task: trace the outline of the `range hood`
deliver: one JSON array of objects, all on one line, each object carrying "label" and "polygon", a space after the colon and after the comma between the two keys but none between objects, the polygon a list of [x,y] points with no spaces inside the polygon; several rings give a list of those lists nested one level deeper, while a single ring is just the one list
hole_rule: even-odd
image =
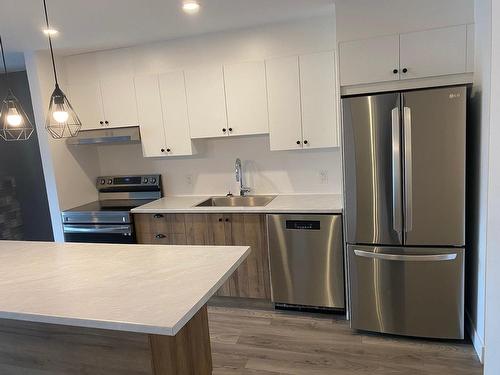
[{"label": "range hood", "polygon": [[104,129],[84,130],[80,131],[77,136],[69,138],[66,141],[68,145],[87,145],[96,144],[100,145],[105,144],[123,144],[140,143],[140,132],[138,126],[134,126],[132,127],[108,128]]}]

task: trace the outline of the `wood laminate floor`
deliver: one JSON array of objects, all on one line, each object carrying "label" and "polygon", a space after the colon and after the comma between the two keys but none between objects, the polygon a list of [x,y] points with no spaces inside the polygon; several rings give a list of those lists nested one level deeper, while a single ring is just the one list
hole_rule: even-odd
[{"label": "wood laminate floor", "polygon": [[238,308],[210,305],[209,310],[209,322],[214,369],[213,375],[239,374],[282,375],[296,375],[301,374],[321,375],[325,374],[342,375],[478,375],[482,374],[482,368],[470,343],[422,340],[356,332],[350,329],[347,322],[342,317],[318,314],[301,314],[261,308]]}]

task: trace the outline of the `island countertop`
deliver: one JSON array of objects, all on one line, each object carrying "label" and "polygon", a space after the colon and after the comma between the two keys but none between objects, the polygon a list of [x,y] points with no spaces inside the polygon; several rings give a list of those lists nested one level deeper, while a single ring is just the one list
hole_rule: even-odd
[{"label": "island countertop", "polygon": [[12,241],[0,241],[0,318],[73,326],[173,336],[186,324],[220,287],[249,254],[249,247],[137,245],[56,243]]},{"label": "island countertop", "polygon": [[209,196],[168,196],[130,210],[133,213],[202,213],[287,213],[301,213],[338,214],[342,213],[342,195],[336,194],[302,194],[298,195],[277,195],[270,203],[265,206],[243,207],[211,207],[209,206],[195,207],[200,203],[211,197]]}]

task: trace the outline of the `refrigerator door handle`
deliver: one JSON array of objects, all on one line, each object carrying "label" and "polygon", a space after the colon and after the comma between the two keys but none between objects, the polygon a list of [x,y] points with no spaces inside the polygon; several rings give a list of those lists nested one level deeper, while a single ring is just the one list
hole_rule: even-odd
[{"label": "refrigerator door handle", "polygon": [[412,186],[413,186],[412,179],[412,138],[411,134],[412,130],[412,121],[411,108],[404,106],[404,148],[405,146],[404,155],[404,184],[405,198],[404,196],[405,204],[405,232],[411,232],[413,227]]},{"label": "refrigerator door handle", "polygon": [[401,169],[401,152],[400,119],[400,111],[398,106],[391,110],[392,130],[392,201],[393,228],[398,234],[399,239],[401,240],[402,228],[402,208],[401,210],[402,194]]},{"label": "refrigerator door handle", "polygon": [[396,261],[417,262],[424,262],[447,261],[454,260],[457,258],[457,254],[453,253],[447,254],[423,255],[407,255],[393,254],[377,253],[360,250],[354,250],[355,255],[362,257],[375,259]]}]

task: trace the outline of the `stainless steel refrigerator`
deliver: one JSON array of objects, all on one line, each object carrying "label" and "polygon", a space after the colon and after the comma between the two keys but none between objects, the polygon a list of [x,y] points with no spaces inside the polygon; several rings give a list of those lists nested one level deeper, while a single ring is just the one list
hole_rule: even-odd
[{"label": "stainless steel refrigerator", "polygon": [[467,88],[463,86],[451,87],[343,98],[343,130],[346,237],[351,327],[356,329],[411,336],[454,339],[461,339],[464,335],[464,266],[465,222],[465,148]]}]

